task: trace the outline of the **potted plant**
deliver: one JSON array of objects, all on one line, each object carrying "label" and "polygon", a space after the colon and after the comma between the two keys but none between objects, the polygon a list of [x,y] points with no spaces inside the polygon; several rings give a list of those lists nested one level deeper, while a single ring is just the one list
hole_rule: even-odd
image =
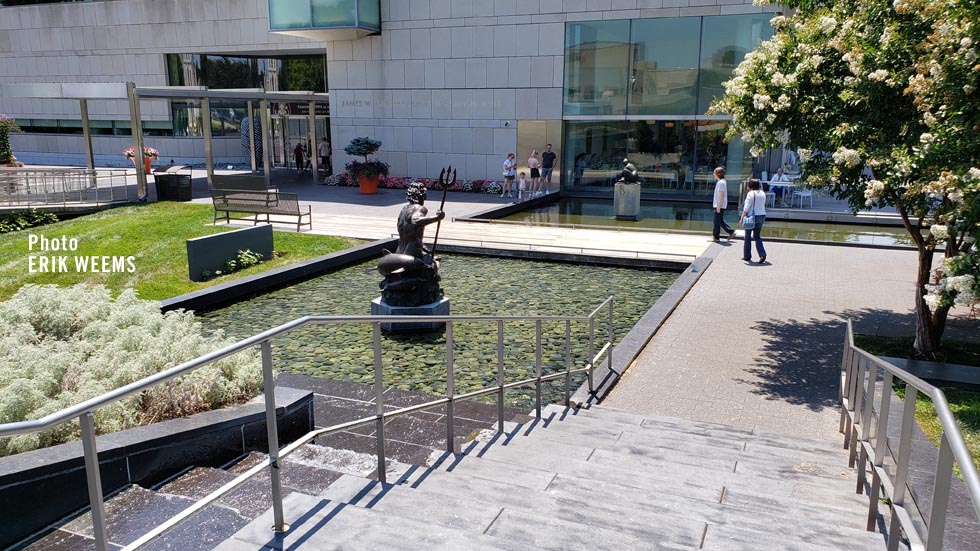
[{"label": "potted plant", "polygon": [[18,164],[12,150],[9,140],[9,133],[21,130],[14,120],[0,113],[0,165],[5,166],[18,166]]},{"label": "potted plant", "polygon": [[351,179],[358,182],[361,194],[373,194],[377,192],[380,176],[387,176],[389,172],[389,164],[376,160],[368,160],[368,156],[377,152],[381,146],[381,142],[365,137],[359,137],[352,140],[344,149],[345,153],[352,156],[362,156],[365,161],[354,160],[346,164],[345,168]]},{"label": "potted plant", "polygon": [[[157,149],[143,145],[143,151],[145,174],[149,175],[151,172],[151,162],[160,155]],[[123,152],[126,158],[131,160],[136,163],[135,147],[131,146],[126,149]]]}]

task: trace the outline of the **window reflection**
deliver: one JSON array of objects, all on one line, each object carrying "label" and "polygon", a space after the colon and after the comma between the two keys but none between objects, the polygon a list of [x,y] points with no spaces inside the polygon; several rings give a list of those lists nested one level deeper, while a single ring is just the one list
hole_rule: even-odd
[{"label": "window reflection", "polygon": [[565,115],[602,114],[626,114],[628,68],[632,48],[629,41],[630,24],[628,20],[613,21],[569,23],[566,32],[565,79]]},{"label": "window reflection", "polygon": [[701,41],[701,86],[698,107],[698,113],[705,113],[713,99],[724,94],[723,82],[731,78],[733,70],[740,64],[746,53],[755,49],[759,42],[771,38],[773,30],[769,22],[773,14],[762,13],[758,14],[727,16],[712,16],[703,18],[703,31]]},{"label": "window reflection", "polygon": [[570,186],[583,188],[594,187],[609,187],[614,183],[623,167],[622,162],[628,151],[627,141],[628,133],[626,121],[604,121],[600,122],[566,122],[565,127],[565,142],[563,166],[563,173],[570,176]]},{"label": "window reflection", "polygon": [[660,19],[635,21],[633,28],[633,41],[636,46],[633,50],[632,75],[630,85],[629,112],[633,114],[665,114],[688,115],[694,113],[698,72],[698,42],[700,27],[700,17]]}]

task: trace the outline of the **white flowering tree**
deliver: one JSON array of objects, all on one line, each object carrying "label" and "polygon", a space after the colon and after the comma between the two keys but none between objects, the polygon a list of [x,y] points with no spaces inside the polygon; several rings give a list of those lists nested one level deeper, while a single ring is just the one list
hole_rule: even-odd
[{"label": "white flowering tree", "polygon": [[[917,352],[929,358],[937,354],[949,309],[956,304],[974,305],[980,295],[980,259],[975,241],[980,231],[980,111],[977,107],[980,75],[976,46],[980,38],[977,0],[849,0],[833,2],[789,1],[780,3],[795,9],[792,15],[773,18],[774,36],[747,55],[726,85],[726,96],[714,103],[712,111],[729,113],[733,118],[730,135],[741,134],[757,157],[763,149],[790,141],[807,147],[799,150],[807,185],[828,190],[836,197],[846,199],[855,211],[872,206],[895,206],[919,251],[915,300]],[[941,269],[933,271],[935,251],[945,247]]]}]

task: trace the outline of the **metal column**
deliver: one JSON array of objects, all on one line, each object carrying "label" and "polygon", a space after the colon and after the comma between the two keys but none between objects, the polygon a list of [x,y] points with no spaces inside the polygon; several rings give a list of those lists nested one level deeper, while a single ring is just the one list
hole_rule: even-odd
[{"label": "metal column", "polygon": [[268,108],[268,103],[266,99],[260,99],[260,115],[262,138],[263,162],[266,187],[271,188],[271,164],[272,152],[269,146],[271,140],[269,139],[270,131],[270,120]]},{"label": "metal column", "polygon": [[201,100],[201,112],[204,142],[207,180],[209,188],[213,186],[214,165],[213,158],[211,118],[209,98],[203,97]]},{"label": "metal column", "polygon": [[254,120],[255,115],[252,101],[248,101],[247,103],[249,126],[248,132],[249,134],[249,146],[251,169],[252,173],[256,172],[256,167],[255,140],[254,131],[255,127]]},{"label": "metal column", "polygon": [[94,159],[91,135],[90,128],[89,115],[87,103],[87,99],[79,99],[82,122],[83,136],[88,169],[93,170],[94,168]]},{"label": "metal column", "polygon": [[137,196],[140,201],[146,201],[148,192],[147,181],[145,171],[145,164],[143,150],[143,138],[139,100],[135,89],[136,87],[134,82],[126,82],[126,88],[130,109],[131,129],[134,151],[134,158],[136,162],[137,192]]},{"label": "metal column", "polygon": [[318,146],[315,121],[316,117],[314,101],[309,101],[309,125],[310,129],[309,133],[311,146],[309,153],[311,157],[313,178],[314,184],[317,180],[318,174],[318,166],[319,160],[318,151]]}]

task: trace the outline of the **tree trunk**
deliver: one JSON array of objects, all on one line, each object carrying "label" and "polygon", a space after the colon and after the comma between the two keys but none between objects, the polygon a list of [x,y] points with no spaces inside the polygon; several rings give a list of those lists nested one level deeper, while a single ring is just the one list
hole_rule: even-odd
[{"label": "tree trunk", "polygon": [[947,306],[938,307],[932,312],[924,299],[925,293],[925,285],[931,282],[932,267],[934,256],[934,249],[920,246],[918,253],[918,262],[916,283],[915,308],[916,319],[914,348],[918,355],[928,359],[936,359],[938,354],[941,350],[941,338],[944,331],[949,309]]}]

